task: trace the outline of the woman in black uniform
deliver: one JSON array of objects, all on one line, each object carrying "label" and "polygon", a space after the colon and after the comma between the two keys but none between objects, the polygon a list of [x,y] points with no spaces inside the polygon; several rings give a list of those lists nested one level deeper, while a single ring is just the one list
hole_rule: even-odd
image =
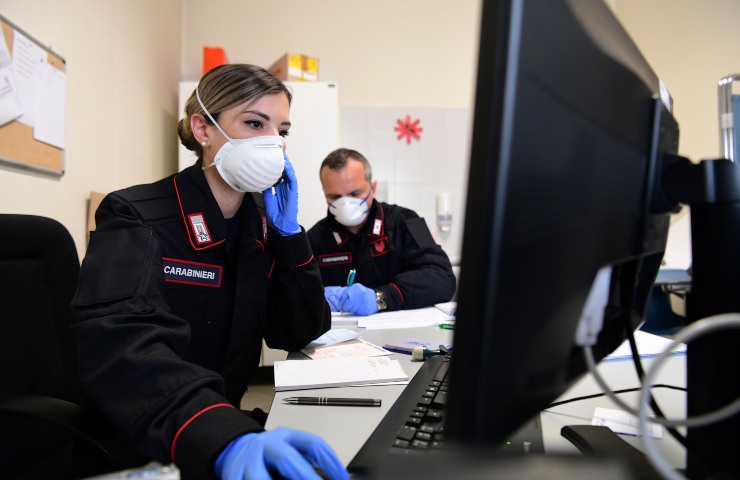
[{"label": "woman in black uniform", "polygon": [[109,194],[96,211],[96,232],[92,232],[73,305],[80,360],[80,377],[92,402],[131,439],[136,449],[149,458],[165,463],[175,462],[185,478],[245,478],[275,470],[285,477],[318,478],[313,467],[323,469],[330,478],[344,478],[348,475],[328,445],[317,436],[284,428],[264,433],[261,423],[237,408],[251,374],[258,366],[263,338],[269,347],[296,351],[328,330],[331,320],[317,265],[302,227],[297,224],[297,183],[294,170],[285,153],[284,137],[288,135],[291,95],[282,82],[260,67],[242,64],[220,66],[206,73],[188,101],[177,131],[183,144],[198,155],[197,163],[181,172],[151,184],[136,186]]}]

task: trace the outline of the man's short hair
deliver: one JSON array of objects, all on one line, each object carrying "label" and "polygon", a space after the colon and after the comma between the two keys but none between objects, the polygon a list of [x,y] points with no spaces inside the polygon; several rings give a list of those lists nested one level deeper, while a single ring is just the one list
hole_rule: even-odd
[{"label": "man's short hair", "polygon": [[344,148],[338,148],[327,155],[321,164],[320,171],[325,167],[335,171],[340,170],[345,167],[350,158],[362,163],[363,167],[364,167],[365,177],[368,182],[372,182],[372,169],[368,161],[364,155],[355,150]]}]

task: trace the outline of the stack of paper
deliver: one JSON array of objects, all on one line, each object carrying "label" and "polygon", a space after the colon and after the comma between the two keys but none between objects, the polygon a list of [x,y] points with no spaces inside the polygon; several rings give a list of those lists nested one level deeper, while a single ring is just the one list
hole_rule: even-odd
[{"label": "stack of paper", "polygon": [[278,361],[274,363],[275,390],[279,391],[334,387],[408,381],[409,377],[403,370],[398,361],[383,357],[362,357],[312,360],[294,360]]},{"label": "stack of paper", "polygon": [[381,312],[367,316],[358,316],[350,313],[332,312],[332,326],[356,324],[361,328],[373,329],[406,328],[436,326],[444,322],[454,322],[456,312],[457,302],[438,303],[432,307],[386,312]]},{"label": "stack of paper", "polygon": [[[667,338],[639,330],[635,330],[634,335],[637,346],[638,352],[641,358],[649,358],[657,356],[671,344],[671,340]],[[615,351],[603,359],[603,362],[607,362],[627,360],[632,358],[632,352],[628,341],[626,339]],[[686,354],[686,344],[680,344],[673,348],[671,355],[681,355]]]}]

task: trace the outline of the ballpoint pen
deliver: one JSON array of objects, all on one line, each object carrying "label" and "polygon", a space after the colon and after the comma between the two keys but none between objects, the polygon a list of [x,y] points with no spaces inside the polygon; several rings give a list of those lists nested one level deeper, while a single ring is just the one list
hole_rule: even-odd
[{"label": "ballpoint pen", "polygon": [[[346,283],[347,287],[349,287],[353,285],[356,274],[356,269],[352,268],[354,269],[350,269],[347,277],[347,281]],[[344,311],[342,305],[341,314],[342,316],[344,312]]]},{"label": "ballpoint pen", "polygon": [[381,399],[361,398],[348,398],[326,397],[288,397],[283,399],[283,402],[290,404],[305,405],[316,405],[339,406],[364,406],[377,407],[381,406]]}]

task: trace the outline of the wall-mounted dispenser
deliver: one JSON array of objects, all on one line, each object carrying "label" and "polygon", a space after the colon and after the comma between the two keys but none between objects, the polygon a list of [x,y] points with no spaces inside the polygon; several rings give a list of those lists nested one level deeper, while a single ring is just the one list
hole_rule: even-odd
[{"label": "wall-mounted dispenser", "polygon": [[439,228],[442,232],[449,232],[451,229],[452,219],[451,196],[449,193],[441,193],[437,195],[436,202],[437,224]]}]

